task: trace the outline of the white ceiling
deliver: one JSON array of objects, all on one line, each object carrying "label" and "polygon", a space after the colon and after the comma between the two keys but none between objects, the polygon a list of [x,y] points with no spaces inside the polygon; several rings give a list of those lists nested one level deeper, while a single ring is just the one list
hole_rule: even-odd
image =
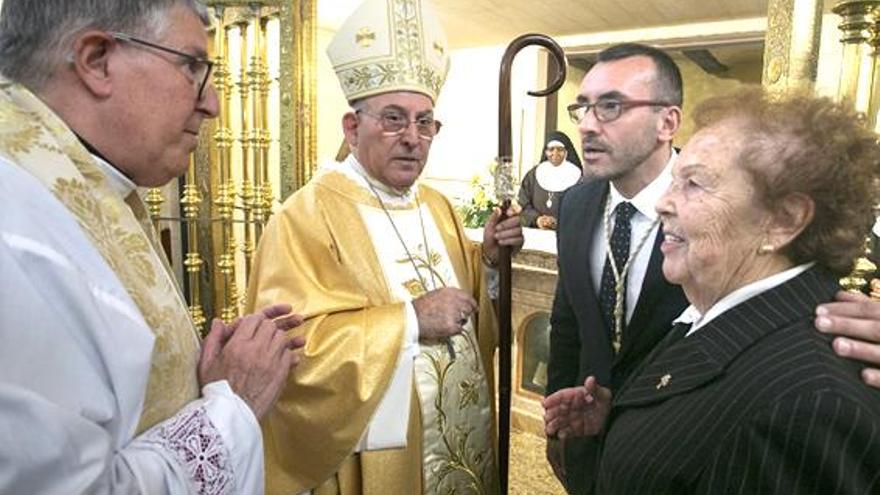
[{"label": "white ceiling", "polygon": [[[768,0],[434,0],[433,4],[441,19],[452,47],[462,47],[505,43],[526,32],[536,32],[556,36],[634,29],[646,27],[760,17],[766,15]],[[319,25],[335,30],[362,0],[318,0]]]}]

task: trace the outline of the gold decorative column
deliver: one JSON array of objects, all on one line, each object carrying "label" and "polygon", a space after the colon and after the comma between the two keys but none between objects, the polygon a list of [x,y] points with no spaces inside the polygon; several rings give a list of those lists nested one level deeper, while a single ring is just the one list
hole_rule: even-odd
[{"label": "gold decorative column", "polygon": [[150,191],[146,199],[153,222],[170,222],[177,229],[184,244],[184,280],[189,281],[187,294],[194,320],[217,316],[228,322],[238,316],[256,244],[276,201],[273,191],[281,191],[284,198],[306,181],[315,167],[315,90],[316,0],[205,0],[215,15],[210,55],[214,62],[212,86],[217,95],[220,109],[218,118],[204,123],[201,146],[197,150],[180,199],[181,218],[159,218],[164,199],[159,191]]},{"label": "gold decorative column", "polygon": [[203,335],[205,334],[204,326],[206,319],[203,313],[201,303],[200,273],[203,262],[199,251],[198,230],[198,216],[202,199],[196,183],[195,157],[191,155],[190,162],[182,197],[180,202],[183,212],[183,218],[187,228],[187,252],[183,263],[188,277],[189,310],[196,329]]},{"label": "gold decorative column", "polygon": [[[271,183],[269,176],[269,149],[271,141],[271,134],[269,123],[268,103],[271,81],[268,62],[264,56],[266,50],[262,48],[257,52],[261,54],[257,64],[259,77],[252,85],[253,92],[256,103],[254,112],[258,125],[254,127],[259,130],[255,135],[255,143],[260,157],[258,161],[259,169],[259,178],[255,181],[256,193],[255,235],[258,240],[261,236],[263,227],[271,214],[273,195]],[[258,23],[260,35],[259,42],[261,47],[265,45],[268,38],[267,34],[268,20],[260,19]]]},{"label": "gold decorative column", "polygon": [[159,223],[161,219],[161,209],[165,199],[160,188],[149,188],[144,198],[144,202],[148,205],[148,212],[153,223],[154,229],[157,235],[160,232]]},{"label": "gold decorative column", "polygon": [[243,251],[245,256],[246,276],[250,273],[251,259],[255,250],[255,239],[259,239],[262,232],[262,227],[267,217],[264,207],[265,202],[263,198],[264,184],[268,177],[268,141],[264,144],[264,136],[268,135],[266,111],[268,94],[268,68],[264,61],[264,49],[266,34],[266,21],[262,17],[259,5],[251,5],[253,20],[251,24],[252,30],[252,41],[250,64],[247,74],[249,95],[251,107],[250,116],[251,127],[247,137],[252,159],[252,178],[251,193],[247,207],[253,224],[248,226],[248,231],[252,230],[253,234],[248,233]]},{"label": "gold decorative column", "polygon": [[873,80],[875,76],[875,67],[876,61],[872,45],[873,37],[872,31],[875,21],[874,11],[880,3],[878,0],[866,0],[838,2],[832,10],[842,18],[838,27],[841,33],[840,41],[843,45],[843,52],[838,94],[840,100],[850,102],[857,111],[870,115],[869,111],[871,106]]},{"label": "gold decorative column", "polygon": [[[234,215],[235,197],[235,187],[232,176],[231,151],[233,140],[232,133],[229,127],[229,118],[232,87],[230,70],[226,59],[228,55],[228,29],[219,21],[215,33],[215,58],[214,85],[220,104],[220,113],[217,118],[214,142],[216,149],[218,179],[214,199],[216,218],[220,225],[219,238],[215,239],[217,257],[215,263],[219,277],[214,277],[215,301],[214,307],[219,308],[219,317],[226,322],[232,321],[238,314],[237,300],[238,296],[234,273],[235,261]],[[223,5],[216,5],[215,10],[217,20],[223,20],[225,9]]]},{"label": "gold decorative column", "polygon": [[765,88],[774,91],[783,91],[794,88],[812,88],[816,79],[821,28],[822,0],[770,0],[768,7],[767,24],[762,82]]},{"label": "gold decorative column", "polygon": [[[878,53],[880,46],[880,17],[878,11],[880,0],[845,0],[837,3],[831,10],[842,18],[838,27],[841,33],[840,41],[843,45],[843,52],[839,85],[838,98],[851,104],[857,112],[862,113],[866,118],[866,124],[878,131],[878,110],[880,110],[880,71]],[[839,281],[846,290],[861,292],[867,288],[869,279],[875,274],[877,266],[869,260],[871,240],[871,234],[867,234],[864,255],[856,260],[853,273]]]},{"label": "gold decorative column", "polygon": [[[240,66],[238,86],[241,105],[240,118],[241,170],[242,177],[240,197],[243,216],[244,241],[242,247],[245,258],[246,272],[250,270],[250,258],[255,248],[255,243],[252,225],[256,191],[252,179],[255,168],[254,162],[257,155],[257,151],[254,145],[253,130],[253,114],[251,110],[252,92],[252,80],[251,75],[254,70],[248,71],[248,54],[249,48],[248,27],[250,23],[245,19],[237,23],[240,33]],[[258,37],[259,33],[255,32],[253,36]]]}]

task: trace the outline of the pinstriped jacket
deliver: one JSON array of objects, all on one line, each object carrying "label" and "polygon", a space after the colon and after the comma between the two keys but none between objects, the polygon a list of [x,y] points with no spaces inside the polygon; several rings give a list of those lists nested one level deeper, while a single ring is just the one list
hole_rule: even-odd
[{"label": "pinstriped jacket", "polygon": [[880,494],[880,392],[864,386],[858,376],[859,364],[837,357],[830,348],[830,338],[816,331],[812,325],[815,306],[831,300],[838,287],[835,279],[816,266],[793,279],[748,300],[722,314],[693,335],[674,342],[661,342],[620,390],[614,401],[601,455],[597,493],[607,494],[720,493],[759,493]]}]

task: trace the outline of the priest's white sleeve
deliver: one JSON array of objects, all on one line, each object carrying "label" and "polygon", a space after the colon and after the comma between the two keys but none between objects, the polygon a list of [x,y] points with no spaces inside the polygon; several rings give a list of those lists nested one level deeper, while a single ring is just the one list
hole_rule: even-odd
[{"label": "priest's white sleeve", "polygon": [[355,451],[372,450],[405,447],[406,443],[410,403],[413,384],[413,375],[414,361],[420,350],[418,341],[419,337],[418,320],[414,307],[411,302],[406,304],[404,344],[398,358],[397,365],[390,383]]},{"label": "priest's white sleeve", "polygon": [[112,494],[261,493],[263,489],[262,442],[259,427],[248,407],[222,381],[207,385],[201,397],[164,422],[135,437],[149,375],[154,336],[116,276],[87,239],[69,212],[30,175],[0,159],[0,246],[0,412],[0,494]]}]

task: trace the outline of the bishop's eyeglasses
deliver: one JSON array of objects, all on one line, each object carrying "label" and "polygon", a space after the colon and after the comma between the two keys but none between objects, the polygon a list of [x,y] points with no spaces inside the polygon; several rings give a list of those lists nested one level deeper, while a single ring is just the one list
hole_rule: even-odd
[{"label": "bishop's eyeglasses", "polygon": [[197,90],[197,101],[201,101],[204,95],[204,90],[209,80],[213,66],[213,62],[204,57],[200,57],[168,47],[158,44],[137,38],[127,34],[113,31],[110,35],[116,40],[135,44],[166,52],[182,58],[185,63],[181,65],[186,67]]},{"label": "bishop's eyeglasses", "polygon": [[573,123],[579,124],[583,119],[591,108],[597,121],[605,123],[611,122],[619,118],[624,112],[636,107],[649,106],[659,106],[657,107],[671,106],[671,104],[666,102],[651,100],[628,100],[600,99],[594,103],[580,102],[571,104],[566,107],[570,118]]},{"label": "bishop's eyeglasses", "polygon": [[431,116],[426,116],[416,117],[415,120],[410,120],[405,114],[394,111],[387,111],[380,114],[375,114],[359,108],[355,113],[359,115],[364,114],[377,120],[385,133],[391,136],[399,135],[406,131],[411,124],[415,124],[417,132],[421,138],[429,141],[433,139],[439,131],[442,126],[441,122],[435,119]]}]

